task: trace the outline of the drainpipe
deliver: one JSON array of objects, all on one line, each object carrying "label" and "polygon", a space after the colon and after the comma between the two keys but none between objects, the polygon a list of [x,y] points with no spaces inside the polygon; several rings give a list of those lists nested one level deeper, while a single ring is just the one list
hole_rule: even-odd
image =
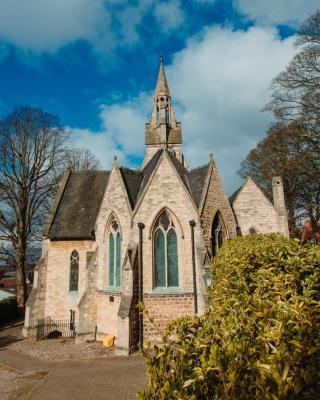
[{"label": "drainpipe", "polygon": [[195,255],[194,236],[194,228],[196,225],[195,221],[193,220],[189,221],[189,222],[191,229],[191,234],[192,254],[192,262],[193,282],[194,302],[194,312],[196,316],[198,312],[197,295],[197,291],[196,274]]},{"label": "drainpipe", "polygon": [[[145,226],[143,223],[138,223],[139,233],[139,238],[138,257],[138,261],[139,269],[138,273],[139,277],[139,286],[138,290],[139,296],[139,303],[142,303],[143,299],[143,240],[142,236],[143,230]],[[139,346],[141,350],[143,347],[143,315],[142,310],[139,310]]]}]

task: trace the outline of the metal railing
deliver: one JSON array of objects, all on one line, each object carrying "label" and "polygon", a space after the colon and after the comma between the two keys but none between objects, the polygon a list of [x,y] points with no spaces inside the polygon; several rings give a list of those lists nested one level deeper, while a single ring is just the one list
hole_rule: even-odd
[{"label": "metal railing", "polygon": [[55,320],[48,318],[38,320],[37,329],[37,334],[36,336],[37,340],[47,339],[68,338],[75,338],[76,336],[75,311],[70,310],[70,319],[60,320]]}]

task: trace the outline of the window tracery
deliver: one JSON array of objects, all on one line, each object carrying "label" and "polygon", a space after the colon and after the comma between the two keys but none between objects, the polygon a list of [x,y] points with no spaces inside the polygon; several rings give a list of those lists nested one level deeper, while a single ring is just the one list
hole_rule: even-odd
[{"label": "window tracery", "polygon": [[154,229],[153,242],[154,256],[154,284],[155,288],[161,288],[178,287],[179,285],[178,259],[177,236],[174,223],[171,217],[167,211],[164,211],[159,217]]},{"label": "window tracery", "polygon": [[72,291],[76,291],[78,290],[79,272],[79,254],[77,250],[73,250],[70,256],[70,267],[69,286],[69,290]]},{"label": "window tracery", "polygon": [[118,224],[115,218],[113,218],[110,225],[109,238],[108,266],[109,268],[109,287],[120,288],[120,274],[121,252],[121,237]]}]

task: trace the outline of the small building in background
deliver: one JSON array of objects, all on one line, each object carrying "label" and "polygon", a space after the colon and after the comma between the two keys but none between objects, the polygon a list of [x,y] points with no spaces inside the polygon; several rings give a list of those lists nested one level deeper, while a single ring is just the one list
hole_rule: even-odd
[{"label": "small building in background", "polygon": [[289,237],[288,223],[287,218],[282,180],[281,177],[274,177],[272,181],[273,197],[273,204],[268,198],[261,189],[254,181],[251,177],[248,177],[244,183],[229,199],[232,208],[234,212],[238,228],[238,234],[242,235],[246,235],[254,233],[274,233],[278,232],[283,234],[284,236]]}]

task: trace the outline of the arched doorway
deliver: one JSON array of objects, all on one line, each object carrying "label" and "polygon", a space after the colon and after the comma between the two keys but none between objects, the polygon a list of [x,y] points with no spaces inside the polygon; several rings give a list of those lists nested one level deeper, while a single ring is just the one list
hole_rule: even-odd
[{"label": "arched doorway", "polygon": [[226,236],[224,230],[225,230],[223,220],[221,215],[219,211],[215,214],[215,216],[212,222],[211,231],[211,252],[212,256],[216,256],[219,250],[222,246]]}]

